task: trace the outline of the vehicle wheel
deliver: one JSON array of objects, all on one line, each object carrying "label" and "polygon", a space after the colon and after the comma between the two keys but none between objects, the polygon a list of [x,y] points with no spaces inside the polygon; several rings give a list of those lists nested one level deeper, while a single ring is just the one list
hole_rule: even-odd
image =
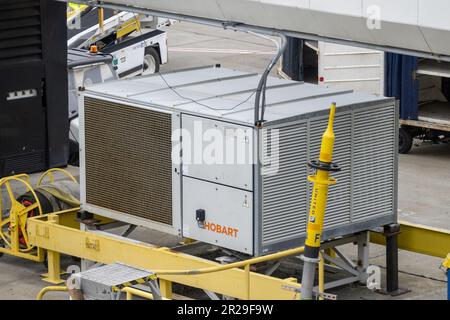
[{"label": "vehicle wheel", "polygon": [[404,127],[400,127],[399,132],[399,153],[401,154],[405,154],[409,153],[412,147],[413,141],[413,137],[411,133],[408,129]]},{"label": "vehicle wheel", "polygon": [[159,72],[160,64],[159,56],[157,52],[154,48],[146,48],[146,50],[144,56],[144,62],[142,75],[148,75],[153,74]]}]

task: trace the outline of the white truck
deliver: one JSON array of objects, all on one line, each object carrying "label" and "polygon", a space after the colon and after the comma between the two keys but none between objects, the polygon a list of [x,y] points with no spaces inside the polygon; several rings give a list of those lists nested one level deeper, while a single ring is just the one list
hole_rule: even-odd
[{"label": "white truck", "polygon": [[[391,87],[402,83],[401,81],[413,83],[413,85],[405,89],[404,95],[408,95],[407,99],[412,99],[406,103],[402,103],[401,108],[409,110],[402,110],[400,118],[399,153],[408,153],[411,149],[414,138],[435,142],[447,142],[450,138],[450,81],[450,63],[421,58],[414,69],[401,70],[401,67],[393,71],[393,62],[388,62],[384,52],[371,49],[360,48],[324,42],[318,42],[305,45],[305,50],[317,50],[317,80],[319,84],[329,87],[351,89],[358,91],[379,95],[392,95],[392,91],[399,91]],[[398,82],[392,80],[392,78],[403,78]],[[388,73],[385,68],[392,68]],[[408,116],[414,114],[418,116]]]},{"label": "white truck", "polygon": [[172,22],[167,20],[125,12],[121,12],[77,34],[68,40],[68,61],[70,138],[71,148],[70,163],[77,165],[78,159],[78,100],[77,93],[79,89],[92,84],[114,79],[130,78],[139,75],[146,75],[158,72],[161,64],[165,64],[168,60],[167,39],[166,33],[158,28]]}]

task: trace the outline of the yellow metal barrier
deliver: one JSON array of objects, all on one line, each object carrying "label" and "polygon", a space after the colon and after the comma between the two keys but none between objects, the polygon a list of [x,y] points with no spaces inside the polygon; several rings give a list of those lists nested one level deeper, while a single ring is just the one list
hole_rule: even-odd
[{"label": "yellow metal barrier", "polygon": [[[130,287],[126,287],[120,290],[125,293],[126,293],[126,300],[133,300],[133,296],[136,296],[144,298],[150,300],[154,300],[154,298],[153,294],[140,290]],[[163,300],[169,300],[171,299],[163,298]]]},{"label": "yellow metal barrier", "polygon": [[42,185],[42,183],[46,177],[48,177],[50,182],[50,183],[54,183],[55,179],[54,177],[54,173],[61,173],[71,180],[72,181],[76,183],[78,183],[74,176],[66,170],[59,168],[54,168],[48,170],[40,176],[36,185],[36,187],[38,187]]},{"label": "yellow metal barrier", "polygon": [[[226,265],[221,265],[215,262],[182,253],[174,252],[167,248],[157,248],[148,244],[136,242],[103,234],[86,232],[58,224],[65,219],[51,218],[57,215],[65,215],[60,213],[29,219],[28,231],[29,237],[33,244],[51,251],[74,256],[106,264],[122,262],[132,266],[149,270],[160,270],[157,274],[163,289],[161,293],[165,298],[170,299],[172,282],[192,287],[199,288],[241,299],[291,299],[298,298],[298,294],[285,289],[286,285],[296,288],[300,288],[299,284],[294,282],[290,279],[285,280],[256,273],[250,271],[250,264],[266,261],[291,255],[301,252],[302,248],[296,249],[266,257],[260,257],[237,263],[242,266],[247,265],[247,270],[237,269],[236,264]],[[169,266],[174,266],[179,270],[166,270]],[[64,212],[68,214],[73,214],[77,211],[73,210]],[[181,274],[164,274],[173,272]],[[189,276],[184,275],[188,271]],[[220,276],[216,273],[220,270]]]},{"label": "yellow metal barrier", "polygon": [[68,292],[68,288],[65,286],[50,286],[42,289],[38,294],[36,298],[36,300],[42,300],[45,294],[49,292]]},{"label": "yellow metal barrier", "polygon": [[[208,260],[185,254],[172,251],[168,248],[157,248],[147,244],[129,241],[125,239],[107,235],[86,232],[68,227],[60,224],[64,215],[73,215],[76,210],[67,210],[63,212],[43,216],[29,221],[29,238],[38,245],[52,252],[66,254],[102,263],[124,262],[132,266],[152,270],[160,280],[161,294],[166,299],[172,299],[172,282],[198,288],[241,299],[297,299],[299,294],[285,289],[287,285],[294,288],[301,288],[294,278],[281,279],[251,272],[251,266],[255,264],[280,259],[299,254],[305,251],[303,247],[292,249],[277,253],[224,265]],[[322,293],[324,289],[324,263],[323,258],[319,264],[319,288]],[[51,275],[56,278],[59,274],[59,269]],[[167,270],[168,266],[178,268],[174,270]],[[123,289],[129,291],[133,293],[133,289]]]},{"label": "yellow metal barrier", "polygon": [[[442,258],[445,258],[448,253],[450,246],[450,231],[411,223],[404,221],[399,221],[400,225],[400,233],[398,236],[398,244],[400,249],[419,253]],[[385,238],[382,234],[371,232],[370,241],[377,244],[385,245]]]}]

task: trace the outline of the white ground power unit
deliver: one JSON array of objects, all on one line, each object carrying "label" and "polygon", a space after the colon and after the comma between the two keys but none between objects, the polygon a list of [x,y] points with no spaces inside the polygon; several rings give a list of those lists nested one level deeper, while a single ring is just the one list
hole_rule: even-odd
[{"label": "white ground power unit", "polygon": [[324,239],[329,239],[396,222],[398,113],[394,100],[269,77],[267,85],[267,103],[264,126],[258,129],[254,124],[254,95],[260,75],[215,67],[208,67],[123,80],[115,80],[85,88],[80,95],[80,130],[81,198],[83,209],[96,214],[186,237],[256,256],[302,245],[304,241],[311,189],[307,176],[313,172],[306,166],[309,160],[318,158],[321,136],[326,126],[329,109],[332,102],[338,103],[335,126],[336,138],[334,160],[343,170],[335,175],[339,183],[330,189],[326,214]]}]

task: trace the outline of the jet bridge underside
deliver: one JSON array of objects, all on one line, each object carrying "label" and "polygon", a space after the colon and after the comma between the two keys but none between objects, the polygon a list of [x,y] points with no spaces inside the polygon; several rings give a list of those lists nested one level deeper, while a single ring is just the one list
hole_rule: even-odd
[{"label": "jet bridge underside", "polygon": [[310,39],[320,39],[334,42],[371,47],[388,51],[403,53],[445,60],[450,60],[450,4],[448,0],[333,0],[170,0],[114,0],[98,1],[76,0],[80,3],[94,3],[106,6],[118,6],[123,9],[152,12],[168,16],[181,15],[185,18],[203,19],[218,22],[234,22],[239,24],[274,30],[283,31],[289,35]]}]

